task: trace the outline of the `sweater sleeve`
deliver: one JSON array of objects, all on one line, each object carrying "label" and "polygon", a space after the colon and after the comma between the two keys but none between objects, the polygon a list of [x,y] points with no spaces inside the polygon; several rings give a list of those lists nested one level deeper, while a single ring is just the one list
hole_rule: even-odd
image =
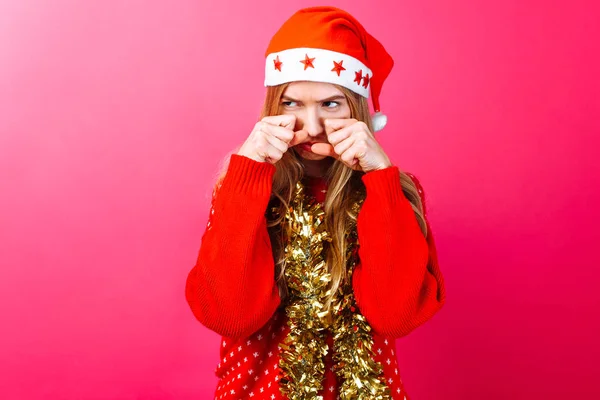
[{"label": "sweater sleeve", "polygon": [[223,183],[215,188],[208,223],[203,235],[197,260],[187,277],[185,291],[186,299],[194,315],[204,326],[223,336],[232,338],[247,337],[264,325],[274,313],[280,303],[280,298],[274,275],[274,261],[266,224],[265,212],[270,198],[275,167],[269,163],[262,163],[233,153]]},{"label": "sweater sleeve", "polygon": [[[357,228],[359,244],[358,251],[359,261],[353,273],[352,283],[357,304],[362,313],[375,331],[384,336],[394,338],[403,337],[432,317],[445,304],[445,289],[444,282],[438,263],[433,235],[427,221],[428,235],[426,239],[422,233],[409,200],[404,196],[401,185],[398,166],[393,166],[381,170],[371,171],[362,176],[367,195],[357,218]],[[423,190],[417,179],[409,174],[417,186],[425,207]]]}]

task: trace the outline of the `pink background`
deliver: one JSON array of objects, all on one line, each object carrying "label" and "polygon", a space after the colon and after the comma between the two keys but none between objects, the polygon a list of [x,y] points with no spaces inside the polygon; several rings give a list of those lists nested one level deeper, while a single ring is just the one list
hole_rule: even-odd
[{"label": "pink background", "polygon": [[[185,278],[194,261],[207,218],[212,181],[221,158],[246,138],[256,120],[263,94],[263,52],[274,30],[296,9],[318,3],[294,1],[71,1],[4,0],[0,5],[0,395],[2,399],[208,399],[214,390],[219,337],[196,322],[184,299]],[[597,157],[600,140],[598,14],[592,2],[424,0],[389,1],[330,1],[352,12],[385,45],[397,63],[383,90],[382,105],[391,122],[378,138],[396,164],[420,177],[428,197],[429,212],[447,285],[448,303],[431,321],[397,342],[403,380],[413,399],[600,399],[598,376],[598,205],[600,198]]]}]

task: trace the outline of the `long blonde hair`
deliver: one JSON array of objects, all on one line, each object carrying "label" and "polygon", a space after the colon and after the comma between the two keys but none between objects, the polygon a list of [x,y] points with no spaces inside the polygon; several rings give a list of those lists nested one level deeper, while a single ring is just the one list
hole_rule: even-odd
[{"label": "long blonde hair", "polygon": [[[331,293],[325,304],[326,310],[330,307],[338,288],[346,276],[346,234],[352,222],[358,217],[352,210],[352,204],[358,196],[365,196],[365,188],[361,178],[364,172],[351,169],[336,159],[325,174],[325,179],[329,182],[324,204],[325,218],[325,226],[332,239],[325,252],[328,269],[331,275]],[[275,275],[283,307],[288,294],[285,274],[284,241],[281,229],[286,212],[280,212],[288,208],[296,183],[304,177],[304,168],[293,146],[282,157],[275,165],[276,171],[273,180],[271,197],[265,214],[275,263]],[[410,202],[423,234],[427,237],[427,228],[423,214],[423,206],[417,189],[411,178],[401,170],[399,176],[403,193]],[[334,85],[346,96],[351,112],[351,117],[366,123],[370,130],[373,131],[368,104],[365,98],[339,85]],[[281,97],[289,84],[268,87],[260,118],[281,114]],[[217,184],[223,179],[227,169],[228,159],[224,161]],[[274,209],[280,211],[270,212]]]}]

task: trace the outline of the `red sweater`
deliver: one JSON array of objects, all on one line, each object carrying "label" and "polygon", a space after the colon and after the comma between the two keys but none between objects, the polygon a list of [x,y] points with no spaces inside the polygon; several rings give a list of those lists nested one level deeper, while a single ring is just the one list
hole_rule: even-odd
[{"label": "red sweater", "polygon": [[[233,154],[221,185],[214,192],[211,210],[196,264],[191,270],[186,280],[186,299],[195,317],[205,326],[222,336],[220,352],[221,360],[215,372],[219,380],[214,399],[284,399],[279,390],[279,345],[289,332],[284,306],[279,308],[280,298],[274,277],[275,268],[265,214],[270,197],[275,166]],[[371,327],[376,360],[384,367],[384,376],[394,399],[410,399],[404,390],[398,368],[393,339],[404,336],[433,316],[445,302],[444,281],[438,265],[434,239],[428,223],[428,238],[423,236],[409,202],[402,192],[398,167],[367,172],[362,178],[367,194],[359,213],[356,228],[359,236],[358,261],[353,273],[352,284],[357,305]],[[338,386],[330,352],[325,359],[326,370],[322,394],[324,399],[336,399]],[[327,187],[322,179],[310,179],[307,186],[319,201],[323,201]],[[415,177],[409,174],[417,186],[425,207],[423,188]],[[330,350],[333,343],[330,334],[328,339]]]}]

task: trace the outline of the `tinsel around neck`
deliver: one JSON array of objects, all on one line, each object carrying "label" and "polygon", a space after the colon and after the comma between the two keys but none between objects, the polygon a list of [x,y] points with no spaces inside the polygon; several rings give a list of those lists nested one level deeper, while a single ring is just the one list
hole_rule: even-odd
[{"label": "tinsel around neck", "polygon": [[[303,183],[297,182],[290,206],[286,211],[284,231],[286,240],[285,247],[285,275],[290,295],[285,309],[290,329],[289,334],[280,344],[281,354],[279,363],[282,373],[280,381],[280,392],[292,400],[322,399],[323,380],[325,369],[324,358],[330,350],[326,340],[327,334],[333,334],[335,371],[340,381],[339,398],[344,400],[391,399],[387,385],[381,377],[383,367],[373,359],[371,328],[366,320],[360,313],[354,299],[350,278],[338,289],[334,306],[331,310],[325,310],[325,300],[329,296],[331,279],[325,259],[324,244],[331,241],[330,234],[326,231],[324,221],[325,215],[321,205],[311,196],[306,194]],[[358,239],[354,225],[347,236],[347,273],[349,278],[357,261],[356,251]],[[354,211],[358,213],[362,200],[353,204]]]}]

